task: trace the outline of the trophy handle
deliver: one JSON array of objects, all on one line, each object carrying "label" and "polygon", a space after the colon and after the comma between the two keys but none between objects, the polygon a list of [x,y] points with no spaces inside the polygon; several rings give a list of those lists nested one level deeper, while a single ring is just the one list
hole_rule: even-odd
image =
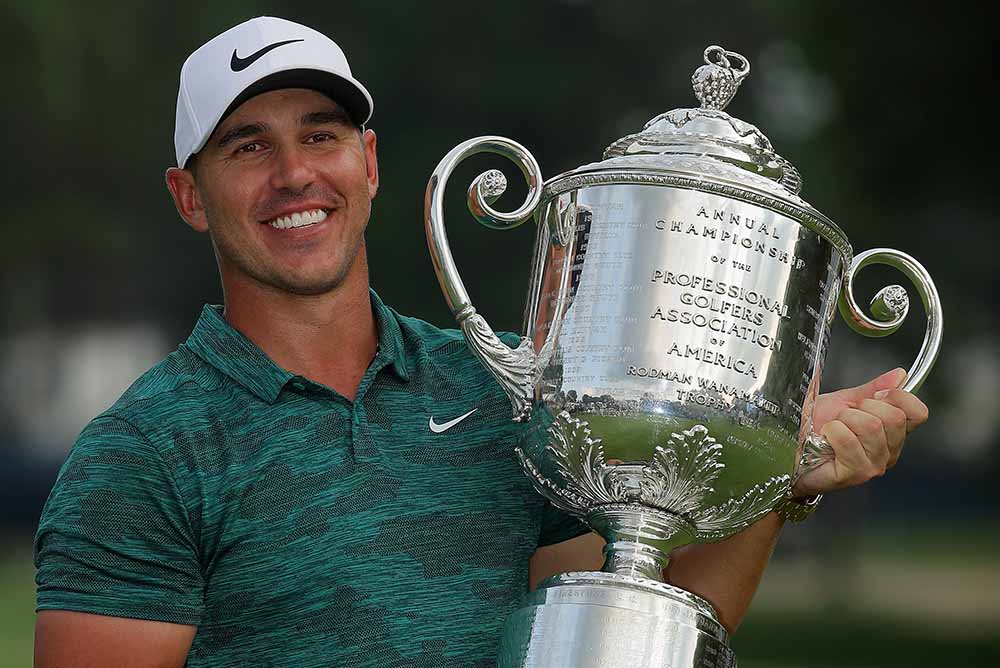
[{"label": "trophy handle", "polygon": [[[896,268],[911,280],[922,300],[927,319],[927,325],[923,342],[916,359],[907,374],[907,378],[901,389],[915,393],[925,380],[938,356],[942,339],[943,315],[938,292],[932,279],[924,267],[911,256],[893,249],[875,248],[857,255],[846,273],[843,289],[839,297],[838,304],[842,316],[852,330],[868,337],[882,337],[895,333],[908,314],[909,299],[904,288],[898,285],[885,286],[874,296],[870,308],[874,319],[865,314],[855,300],[853,286],[855,277],[862,268],[874,264],[882,264]],[[833,449],[822,435],[812,433],[805,440],[798,476],[813,469],[834,458]]]},{"label": "trophy handle", "polygon": [[443,199],[448,180],[455,167],[467,157],[480,153],[494,153],[509,159],[519,167],[528,184],[526,201],[515,211],[507,213],[496,211],[490,205],[506,190],[506,178],[499,170],[490,170],[481,174],[473,180],[468,192],[468,206],[474,218],[482,225],[495,229],[511,229],[520,225],[532,216],[540,201],[542,178],[537,162],[527,149],[512,140],[497,136],[484,136],[467,140],[454,148],[442,159],[431,175],[425,194],[425,229],[433,265],[446,301],[472,351],[499,383],[511,401],[515,421],[526,421],[531,416],[531,401],[536,373],[536,356],[530,339],[523,336],[517,348],[512,349],[503,343],[472,304],[451,253],[444,224]]}]

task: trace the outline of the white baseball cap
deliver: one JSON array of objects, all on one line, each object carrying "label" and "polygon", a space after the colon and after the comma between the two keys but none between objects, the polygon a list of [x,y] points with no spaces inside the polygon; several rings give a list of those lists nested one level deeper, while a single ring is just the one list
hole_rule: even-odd
[{"label": "white baseball cap", "polygon": [[358,126],[363,126],[371,117],[374,102],[365,87],[354,78],[342,49],[322,33],[297,23],[274,17],[258,17],[240,24],[211,39],[188,57],[181,69],[176,115],[175,146],[178,166],[183,168],[191,156],[201,150],[219,123],[242,103],[254,96],[272,90],[297,87],[319,90],[342,106]]}]

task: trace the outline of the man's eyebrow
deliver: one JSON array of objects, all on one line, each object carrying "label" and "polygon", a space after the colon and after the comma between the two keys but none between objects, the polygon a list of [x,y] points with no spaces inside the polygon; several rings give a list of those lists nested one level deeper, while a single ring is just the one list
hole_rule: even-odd
[{"label": "man's eyebrow", "polygon": [[237,140],[266,133],[268,128],[264,123],[256,122],[239,126],[229,130],[218,141],[217,147],[221,149],[227,145]]},{"label": "man's eyebrow", "polygon": [[300,120],[301,125],[317,125],[330,124],[353,125],[352,121],[346,112],[339,108],[327,110],[307,113]]}]

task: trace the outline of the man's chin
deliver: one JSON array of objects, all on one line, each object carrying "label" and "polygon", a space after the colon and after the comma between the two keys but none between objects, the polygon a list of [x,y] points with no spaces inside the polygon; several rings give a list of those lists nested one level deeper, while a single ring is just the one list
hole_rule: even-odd
[{"label": "man's chin", "polygon": [[300,274],[271,272],[263,273],[247,273],[257,283],[271,290],[296,296],[318,296],[330,293],[341,287],[345,281],[347,274],[346,270],[333,273],[325,273],[321,275],[304,275]]},{"label": "man's chin", "polygon": [[338,276],[330,278],[305,280],[306,279],[289,279],[284,277],[275,282],[272,286],[284,292],[298,296],[318,296],[332,292],[338,288],[344,283],[344,276]]}]

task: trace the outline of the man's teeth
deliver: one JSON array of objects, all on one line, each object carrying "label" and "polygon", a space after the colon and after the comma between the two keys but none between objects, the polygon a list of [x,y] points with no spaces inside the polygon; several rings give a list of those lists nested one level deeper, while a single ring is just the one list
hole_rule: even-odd
[{"label": "man's teeth", "polygon": [[278,217],[267,224],[277,229],[284,229],[302,227],[318,223],[324,220],[328,216],[325,210],[319,209],[308,211],[296,212],[288,216]]}]

